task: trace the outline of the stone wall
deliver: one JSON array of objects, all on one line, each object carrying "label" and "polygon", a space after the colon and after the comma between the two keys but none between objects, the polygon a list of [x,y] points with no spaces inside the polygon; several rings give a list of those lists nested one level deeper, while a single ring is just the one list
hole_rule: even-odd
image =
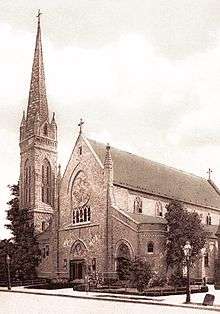
[{"label": "stone wall", "polygon": [[[88,142],[81,137],[79,137],[72,154],[62,179],[60,193],[60,239],[59,237],[60,248],[59,252],[60,268],[59,272],[61,277],[69,278],[69,261],[74,258],[71,249],[76,241],[79,240],[83,243],[87,251],[85,256],[87,264],[90,264],[92,258],[96,258],[97,272],[103,271],[105,263],[106,243],[106,189],[104,182],[103,168],[95,157],[89,146]],[[76,206],[75,199],[75,193],[77,192],[76,199],[80,194],[82,198],[89,199],[88,204],[91,210],[91,218],[90,222],[82,222],[77,224],[73,224],[73,211]],[[75,185],[77,175],[82,172],[83,174],[80,182]]]}]

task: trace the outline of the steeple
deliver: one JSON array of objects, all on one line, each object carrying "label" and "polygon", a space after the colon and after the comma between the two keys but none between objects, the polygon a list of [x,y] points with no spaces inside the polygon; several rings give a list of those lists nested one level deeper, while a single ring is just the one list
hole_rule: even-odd
[{"label": "steeple", "polygon": [[32,125],[34,120],[37,113],[39,114],[39,119],[41,123],[48,119],[48,108],[46,92],[45,77],[44,70],[43,57],[41,37],[41,28],[40,19],[41,13],[39,9],[37,17],[38,21],[36,40],[35,48],[34,57],[32,68],[31,81],[30,87],[28,104],[27,113],[27,123],[29,128]]},{"label": "steeple", "polygon": [[36,40],[33,64],[32,69],[27,114],[23,116],[20,127],[20,153],[21,157],[20,170],[20,201],[19,206],[22,208],[28,208],[32,214],[34,229],[37,233],[43,231],[45,226],[49,226],[52,215],[53,217],[57,190],[57,186],[56,182],[57,178],[57,127],[54,113],[51,121],[49,120],[44,71],[42,47],[41,39],[40,10],[37,16],[38,19]]}]

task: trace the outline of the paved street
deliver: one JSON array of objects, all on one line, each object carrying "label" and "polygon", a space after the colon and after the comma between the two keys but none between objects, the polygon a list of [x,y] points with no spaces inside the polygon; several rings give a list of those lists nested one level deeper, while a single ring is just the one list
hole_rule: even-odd
[{"label": "paved street", "polygon": [[158,314],[166,312],[166,314],[183,313],[187,314],[194,313],[209,313],[211,311],[186,308],[181,308],[156,305],[138,304],[105,301],[80,299],[53,296],[12,293],[0,292],[0,313],[3,314],[50,314],[72,313],[83,314],[94,314],[98,313],[107,314],[138,314],[151,313]]}]

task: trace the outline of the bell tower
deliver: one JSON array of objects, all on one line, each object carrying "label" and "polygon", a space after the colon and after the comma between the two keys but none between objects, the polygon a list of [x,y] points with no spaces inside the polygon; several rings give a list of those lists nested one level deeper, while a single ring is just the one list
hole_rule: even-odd
[{"label": "bell tower", "polygon": [[41,14],[39,10],[37,17],[38,21],[34,56],[32,68],[29,96],[27,110],[27,114],[24,111],[20,127],[20,154],[21,158],[20,167],[20,207],[29,209],[33,220],[35,231],[38,233],[44,231],[48,226],[54,212],[54,201],[56,193],[57,156],[57,126],[55,120],[55,114],[52,115],[52,119],[49,118],[48,104],[47,101],[45,80],[41,36]]}]

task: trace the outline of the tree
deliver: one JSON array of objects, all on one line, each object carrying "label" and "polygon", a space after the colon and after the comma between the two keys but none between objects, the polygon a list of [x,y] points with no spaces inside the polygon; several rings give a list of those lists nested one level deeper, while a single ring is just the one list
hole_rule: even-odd
[{"label": "tree", "polygon": [[128,259],[123,257],[119,257],[118,260],[117,272],[120,280],[128,281],[130,285],[136,288],[140,292],[142,292],[147,286],[152,276],[152,273],[150,264],[148,263],[143,259],[139,257],[137,257],[133,260]]},{"label": "tree", "polygon": [[183,247],[186,243],[186,241],[189,241],[192,247],[191,257],[190,259],[192,265],[199,256],[201,250],[205,245],[207,235],[201,222],[200,216],[195,212],[190,212],[183,208],[183,204],[177,201],[172,201],[166,206],[167,210],[165,217],[167,221],[168,230],[167,253],[167,266],[173,269],[174,273],[180,277],[182,276],[183,263],[185,258],[184,256]]},{"label": "tree", "polygon": [[136,287],[139,292],[143,292],[145,287],[147,287],[147,286],[152,275],[151,267],[149,263],[147,263],[144,259],[138,258],[136,258],[132,261],[131,266],[131,278],[130,280],[133,286]]},{"label": "tree", "polygon": [[17,278],[22,280],[36,277],[36,269],[40,257],[40,253],[36,237],[34,233],[34,229],[33,222],[32,218],[28,209],[19,209],[19,185],[13,185],[9,187],[11,192],[12,198],[8,203],[9,209],[7,212],[7,219],[11,222],[5,226],[11,230],[12,234],[13,246],[13,251],[11,255],[12,262],[11,262],[14,266],[14,270]]},{"label": "tree", "polygon": [[[6,261],[6,257],[8,254],[11,258],[14,254],[14,243],[9,239],[5,239],[0,241],[0,280],[3,281],[7,281],[8,277],[7,266]],[[10,271],[13,276],[15,272],[14,269],[13,265],[11,265],[10,270]]]},{"label": "tree", "polygon": [[131,265],[131,261],[128,259],[124,257],[119,257],[117,260],[117,271],[119,280],[128,280],[130,279]]}]

